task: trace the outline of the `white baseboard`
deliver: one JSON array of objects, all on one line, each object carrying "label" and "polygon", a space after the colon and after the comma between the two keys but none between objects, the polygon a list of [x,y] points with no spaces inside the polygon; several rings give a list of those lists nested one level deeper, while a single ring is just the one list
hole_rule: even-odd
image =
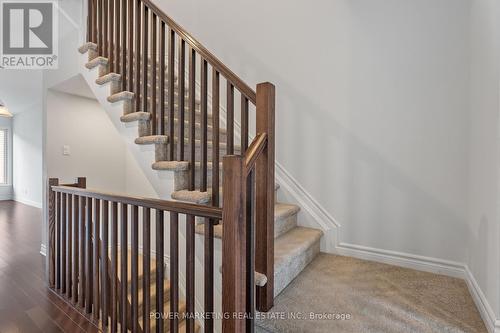
[{"label": "white baseboard", "polygon": [[469,290],[485,324],[489,333],[500,333],[500,318],[496,318],[495,313],[467,265],[463,263],[422,256],[400,252],[374,248],[341,242],[340,236],[341,224],[319,204],[298,181],[276,161],[276,180],[285,191],[290,199],[294,200],[301,208],[301,212],[306,214],[304,222],[301,217],[299,224],[303,224],[321,229],[324,233],[321,250],[325,252],[388,264],[462,279],[466,281]]},{"label": "white baseboard", "polygon": [[37,208],[42,209],[42,203],[40,202],[33,201],[25,198],[17,197],[19,196],[14,196],[13,200],[21,203],[27,205]]},{"label": "white baseboard", "polygon": [[466,278],[465,276],[465,280],[468,286],[470,292],[480,313],[483,320],[484,321],[489,333],[500,333],[500,319],[497,319],[495,314],[484,294],[469,268],[466,266],[464,267]]},{"label": "white baseboard", "polygon": [[457,262],[449,261],[428,257],[393,251],[384,250],[345,243],[341,243],[336,247],[335,254],[358,258],[417,270],[463,279],[466,283],[478,310],[487,328],[489,333],[500,333],[500,319],[497,319],[494,312],[476,280],[467,265]]},{"label": "white baseboard", "polygon": [[464,264],[457,262],[450,261],[400,252],[380,249],[345,243],[341,243],[336,246],[335,254],[341,255],[393,265],[417,270],[459,278],[465,278]]}]

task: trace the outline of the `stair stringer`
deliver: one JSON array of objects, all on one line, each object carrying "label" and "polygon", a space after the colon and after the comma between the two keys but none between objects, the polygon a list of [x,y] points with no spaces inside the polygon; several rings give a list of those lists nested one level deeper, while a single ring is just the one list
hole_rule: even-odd
[{"label": "stair stringer", "polygon": [[[153,170],[151,166],[155,159],[155,150],[154,145],[138,145],[134,142],[137,137],[137,123],[124,123],[119,119],[123,114],[123,102],[117,103],[110,103],[107,98],[112,94],[109,85],[99,85],[95,82],[99,75],[98,68],[88,69],[84,66],[88,63],[88,54],[76,52],[79,59],[79,72],[108,116],[118,132],[126,144],[127,148],[138,164],[159,198],[171,201],[171,193],[175,191],[175,182],[174,171],[158,170]],[[195,236],[195,291],[195,310],[198,314],[203,312],[203,274],[204,270],[203,259],[203,240]],[[222,279],[218,269],[221,264],[220,250],[214,253],[214,271],[215,281],[214,294],[215,306],[214,310],[217,314],[222,311],[221,303],[222,293],[220,286]],[[185,297],[185,258],[181,255],[179,259],[179,285],[180,297]],[[168,264],[170,260],[169,250],[168,213],[165,218],[166,228],[164,258],[166,273],[168,275]],[[185,225],[185,216],[179,222],[179,245],[180,253],[184,253],[186,241],[185,234],[185,228],[180,226]],[[221,332],[221,320],[215,320],[215,332]],[[203,320],[196,320],[199,325],[204,329]],[[151,240],[151,244],[155,244],[154,235]],[[150,255],[157,255],[153,249]],[[154,219],[150,222],[154,225]],[[140,241],[140,247],[142,251],[142,245]]]}]

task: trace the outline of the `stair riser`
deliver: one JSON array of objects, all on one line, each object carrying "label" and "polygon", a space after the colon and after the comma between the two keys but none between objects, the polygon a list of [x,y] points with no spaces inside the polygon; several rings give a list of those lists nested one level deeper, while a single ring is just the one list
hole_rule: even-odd
[{"label": "stair riser", "polygon": [[274,296],[276,297],[295,277],[299,275],[302,270],[319,254],[320,250],[320,240],[318,239],[315,243],[306,250],[296,257],[288,264],[283,266],[280,271],[275,271],[274,280]]},{"label": "stair riser", "polygon": [[[286,218],[278,219],[275,220],[274,234],[274,238],[277,238],[289,231],[297,226],[297,221],[298,213],[296,213]],[[276,197],[276,192],[275,195]]]}]

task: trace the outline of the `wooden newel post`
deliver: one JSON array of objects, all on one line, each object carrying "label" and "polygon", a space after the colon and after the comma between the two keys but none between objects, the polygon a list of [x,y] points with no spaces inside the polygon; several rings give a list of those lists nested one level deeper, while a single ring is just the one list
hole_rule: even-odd
[{"label": "wooden newel post", "polygon": [[264,274],[267,278],[267,284],[262,287],[257,287],[256,294],[256,309],[263,312],[268,311],[272,308],[274,299],[274,203],[275,197],[274,193],[275,189],[275,88],[273,84],[267,82],[258,84],[256,94],[257,98],[256,107],[256,133],[267,133],[267,144],[265,149],[259,158],[256,163],[256,192],[255,212],[256,216],[255,223],[255,237],[256,241],[255,250],[255,268],[257,272]]},{"label": "wooden newel post", "polygon": [[47,233],[46,260],[47,273],[48,277],[48,283],[50,288],[55,288],[55,254],[55,236],[56,206],[56,197],[55,193],[52,189],[52,186],[58,186],[60,181],[56,178],[51,178],[48,180],[47,191]]},{"label": "wooden newel post", "polygon": [[236,315],[246,313],[246,293],[247,283],[246,260],[247,252],[245,219],[246,215],[246,177],[244,159],[240,156],[225,156],[223,159],[223,167],[224,177],[223,190],[225,194],[223,200],[223,228],[222,251],[222,312],[229,317],[223,319],[222,327],[223,333],[238,333],[246,332],[247,321]]},{"label": "wooden newel post", "polygon": [[86,187],[86,177],[78,177],[76,181],[76,187],[85,189]]}]

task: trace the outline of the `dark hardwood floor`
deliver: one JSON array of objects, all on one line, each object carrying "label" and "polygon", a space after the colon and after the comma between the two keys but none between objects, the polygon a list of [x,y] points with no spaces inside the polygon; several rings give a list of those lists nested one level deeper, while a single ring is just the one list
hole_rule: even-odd
[{"label": "dark hardwood floor", "polygon": [[40,253],[42,217],[42,210],[12,201],[0,201],[0,333],[9,333],[20,332],[24,333],[39,332],[47,333],[56,332],[98,332],[98,330],[80,314],[74,310],[58,296],[50,291],[46,286],[44,269],[45,259]]}]

